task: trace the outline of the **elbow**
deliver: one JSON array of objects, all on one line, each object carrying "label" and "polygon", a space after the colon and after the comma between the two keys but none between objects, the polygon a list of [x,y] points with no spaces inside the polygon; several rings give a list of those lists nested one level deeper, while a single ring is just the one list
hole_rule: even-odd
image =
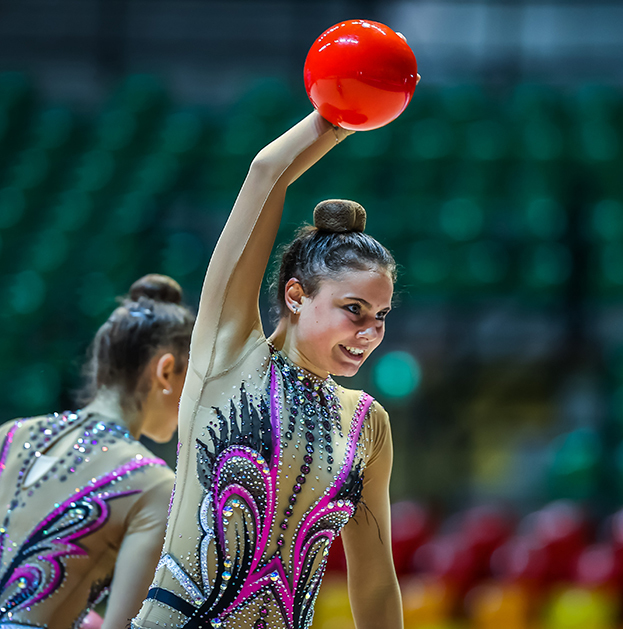
[{"label": "elbow", "polygon": [[248,171],[250,176],[256,176],[264,180],[271,179],[269,180],[276,179],[281,172],[283,171],[284,167],[275,157],[274,153],[268,150],[268,146],[259,152],[253,160]]}]

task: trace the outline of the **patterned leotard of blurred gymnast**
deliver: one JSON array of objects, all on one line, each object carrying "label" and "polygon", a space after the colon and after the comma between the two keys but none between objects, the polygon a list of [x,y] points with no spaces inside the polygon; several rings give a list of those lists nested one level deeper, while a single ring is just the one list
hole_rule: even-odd
[{"label": "patterned leotard of blurred gymnast", "polygon": [[58,414],[9,422],[0,427],[0,606],[0,629],[34,628],[63,629],[79,626],[84,615],[109,589],[114,577],[115,585],[110,592],[112,605],[119,614],[116,621],[126,623],[128,614],[133,614],[149,583],[145,570],[129,570],[139,559],[144,566],[156,564],[164,530],[174,475],[162,460],[155,457],[122,426],[102,415],[82,413]]}]

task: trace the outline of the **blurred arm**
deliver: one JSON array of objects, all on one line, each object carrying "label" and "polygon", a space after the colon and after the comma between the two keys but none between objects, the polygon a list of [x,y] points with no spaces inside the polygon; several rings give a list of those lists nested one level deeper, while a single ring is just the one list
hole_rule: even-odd
[{"label": "blurred arm", "polygon": [[114,574],[110,589],[105,616],[101,629],[124,629],[129,626],[129,622],[138,612],[151,584],[163,545],[169,501],[174,479],[168,478],[166,482],[162,482],[157,486],[143,494],[129,516],[129,524],[116,559]]}]

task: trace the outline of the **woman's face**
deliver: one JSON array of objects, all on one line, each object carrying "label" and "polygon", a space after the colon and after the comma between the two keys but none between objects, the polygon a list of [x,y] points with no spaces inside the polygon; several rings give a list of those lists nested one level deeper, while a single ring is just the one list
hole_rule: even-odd
[{"label": "woman's face", "polygon": [[329,374],[343,376],[353,376],[372,352],[383,340],[385,329],[385,318],[390,309],[393,292],[393,281],[386,271],[378,269],[345,271],[338,278],[322,280],[314,297],[301,296],[299,313],[293,320],[293,342],[291,359],[311,372],[324,377]]}]

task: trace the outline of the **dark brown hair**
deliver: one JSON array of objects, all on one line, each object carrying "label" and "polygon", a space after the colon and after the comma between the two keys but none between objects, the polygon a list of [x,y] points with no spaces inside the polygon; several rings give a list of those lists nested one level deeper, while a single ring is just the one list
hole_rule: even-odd
[{"label": "dark brown hair", "polygon": [[140,406],[143,393],[140,386],[141,375],[151,358],[161,349],[168,349],[176,357],[176,372],[182,371],[187,359],[194,316],[188,308],[182,305],[182,290],[179,284],[170,277],[150,273],[132,284],[128,295],[118,299],[121,305],[115,309],[108,319],[99,329],[90,347],[88,361],[84,369],[86,383],[79,395],[81,404],[89,403],[101,387],[120,389],[124,403],[131,401]]},{"label": "dark brown hair", "polygon": [[314,226],[304,226],[300,229],[292,242],[284,248],[278,275],[273,283],[273,287],[276,291],[277,310],[280,317],[286,313],[284,294],[286,284],[290,278],[298,279],[307,295],[314,297],[322,280],[328,278],[337,278],[341,273],[352,270],[366,270],[372,268],[379,268],[388,273],[395,283],[396,277],[396,263],[391,253],[375,239],[364,232],[366,220],[366,213],[363,207],[354,201],[342,200],[327,200],[318,204],[314,210]]}]

